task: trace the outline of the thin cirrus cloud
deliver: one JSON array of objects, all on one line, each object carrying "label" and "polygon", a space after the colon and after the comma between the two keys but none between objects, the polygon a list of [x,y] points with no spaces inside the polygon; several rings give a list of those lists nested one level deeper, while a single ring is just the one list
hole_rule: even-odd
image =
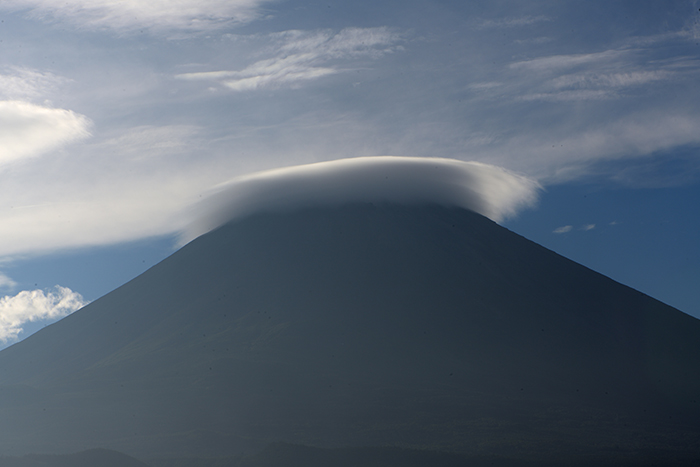
[{"label": "thin cirrus cloud", "polygon": [[[585,54],[553,55],[514,62],[509,65],[509,69],[513,74],[514,81],[524,83],[517,92],[521,100],[580,101],[621,98],[629,93],[647,86],[655,86],[674,83],[674,80],[695,79],[700,71],[700,66],[696,61],[680,57],[673,60],[656,60],[651,52],[633,45],[627,45],[621,48]],[[661,37],[655,41],[663,41]],[[675,35],[676,39],[683,36]]]},{"label": "thin cirrus cloud", "polygon": [[[680,147],[700,146],[700,114],[685,96],[694,96],[700,72],[700,62],[689,57],[686,52],[691,36],[677,33],[630,39],[616,48],[605,48],[591,53],[543,55],[507,63],[498,82],[487,81],[470,85],[478,105],[507,102],[531,117],[534,124],[518,122],[526,129],[495,137],[487,144],[474,144],[474,153],[484,160],[524,172],[546,184],[561,183],[605,171],[605,164],[615,160],[662,156]],[[554,115],[568,115],[556,121],[537,118],[540,108],[546,108]]]},{"label": "thin cirrus cloud", "polygon": [[[558,234],[562,234],[570,232],[574,229],[572,225],[566,225],[556,228],[553,232],[553,233]],[[588,224],[581,226],[578,230],[584,231],[588,231],[592,230],[596,228],[596,224]]]},{"label": "thin cirrus cloud", "polygon": [[234,23],[246,23],[259,17],[259,8],[272,0],[151,0],[147,1],[137,0],[4,0],[0,7],[9,10],[26,10],[32,16],[55,21],[66,21],[88,29],[124,31],[130,31],[144,28],[152,31],[169,30],[206,31],[219,28]]},{"label": "thin cirrus cloud", "polygon": [[187,73],[176,75],[177,79],[193,81],[216,81],[234,91],[247,91],[265,87],[280,87],[314,79],[341,72],[343,68],[329,62],[360,57],[378,58],[397,49],[394,45],[402,38],[399,34],[383,27],[376,28],[346,28],[337,33],[329,31],[316,31],[312,32],[292,30],[274,34],[269,36],[275,44],[271,52],[274,57],[260,60],[240,70],[227,70]]},{"label": "thin cirrus cloud", "polygon": [[5,289],[12,289],[17,286],[17,283],[11,278],[5,274],[1,272],[0,273],[0,288]]},{"label": "thin cirrus cloud", "polygon": [[7,343],[18,339],[19,334],[23,332],[23,327],[26,323],[47,320],[54,320],[64,317],[85,306],[87,303],[80,294],[66,287],[57,286],[47,292],[40,290],[24,290],[13,296],[5,296],[0,299],[0,342]]},{"label": "thin cirrus cloud", "polygon": [[[591,122],[588,126],[570,134],[558,135],[555,130],[548,134],[534,133],[530,135],[517,135],[502,143],[496,148],[483,153],[495,163],[525,172],[546,184],[561,183],[584,177],[593,171],[592,166],[596,163],[616,160],[638,158],[662,151],[669,151],[679,146],[700,144],[700,116],[689,112],[670,114],[657,110],[632,116],[624,116],[615,121],[603,121],[597,124]],[[517,154],[521,159],[513,158],[512,154]],[[520,166],[522,160],[526,161],[524,166]]]},{"label": "thin cirrus cloud", "polygon": [[0,73],[0,96],[6,100],[23,100],[39,98],[49,90],[64,82],[65,80],[49,72],[45,72],[23,67],[8,67],[4,73]]},{"label": "thin cirrus cloud", "polygon": [[525,16],[505,18],[495,20],[493,19],[486,19],[481,21],[477,26],[479,29],[496,28],[512,28],[516,27],[527,26],[546,21],[551,21],[551,18],[543,15],[534,16],[530,15],[525,15]]},{"label": "thin cirrus cloud", "polygon": [[573,226],[571,225],[566,225],[556,228],[553,232],[553,233],[558,234],[563,234],[569,232],[573,229]]},{"label": "thin cirrus cloud", "polygon": [[432,203],[469,209],[499,222],[536,203],[541,186],[533,180],[498,167],[482,163],[433,158],[378,156],[380,157],[362,157],[310,164],[266,171],[239,178],[218,187],[201,203],[196,206],[194,220],[183,232],[180,243],[185,243],[233,219],[260,211],[294,210],[300,207],[322,205],[339,205],[355,202],[384,202],[402,204],[417,204]]}]

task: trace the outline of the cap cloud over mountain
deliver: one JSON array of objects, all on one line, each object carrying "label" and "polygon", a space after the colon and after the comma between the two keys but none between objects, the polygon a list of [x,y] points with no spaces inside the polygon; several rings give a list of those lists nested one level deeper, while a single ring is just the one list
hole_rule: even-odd
[{"label": "cap cloud over mountain", "polygon": [[541,187],[536,181],[495,166],[477,162],[465,162],[452,159],[384,156],[352,158],[265,171],[238,178],[215,188],[204,202],[197,205],[195,219],[180,237],[183,243],[232,220],[255,212],[289,210],[312,206],[342,205],[357,202],[409,204],[435,204],[469,209],[498,222],[515,214],[522,209],[534,205]]}]

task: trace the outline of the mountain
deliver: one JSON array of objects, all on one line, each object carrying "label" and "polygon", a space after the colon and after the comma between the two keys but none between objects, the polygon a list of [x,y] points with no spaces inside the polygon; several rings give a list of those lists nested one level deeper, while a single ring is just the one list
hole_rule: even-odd
[{"label": "mountain", "polygon": [[92,449],[85,451],[71,454],[59,455],[30,455],[19,457],[0,457],[0,467],[93,467],[97,466],[102,467],[149,467],[148,465],[138,460],[115,451],[103,449]]},{"label": "mountain", "polygon": [[649,461],[680,462],[700,459],[700,321],[547,250],[468,210],[443,207],[360,204],[249,215],[201,236],[137,278],[55,324],[0,352],[0,454],[65,453],[100,447],[118,450],[139,458],[251,456],[272,443],[307,445],[309,449],[390,447],[515,462],[602,461],[640,466]]}]

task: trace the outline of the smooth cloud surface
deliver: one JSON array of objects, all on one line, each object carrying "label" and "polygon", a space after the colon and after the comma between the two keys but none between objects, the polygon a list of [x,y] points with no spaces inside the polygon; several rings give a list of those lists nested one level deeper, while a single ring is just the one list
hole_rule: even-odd
[{"label": "smooth cloud surface", "polygon": [[438,158],[415,158],[383,156],[337,160],[267,171],[239,178],[222,186],[198,207],[198,217],[182,235],[183,244],[231,220],[257,211],[286,210],[315,205],[338,205],[355,202],[381,202],[403,204],[415,204],[434,203],[465,208],[481,214],[497,222],[536,202],[540,186],[535,181],[492,165]]},{"label": "smooth cloud surface", "polygon": [[81,295],[66,287],[56,286],[53,291],[45,293],[41,290],[23,291],[14,296],[7,296],[0,298],[0,341],[4,343],[17,339],[19,335],[23,330],[23,325],[28,322],[33,322],[45,320],[53,320],[64,317],[88,304]]}]

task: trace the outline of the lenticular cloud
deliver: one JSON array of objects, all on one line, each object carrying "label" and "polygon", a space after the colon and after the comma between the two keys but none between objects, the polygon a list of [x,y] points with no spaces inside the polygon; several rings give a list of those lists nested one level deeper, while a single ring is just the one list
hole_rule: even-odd
[{"label": "lenticular cloud", "polygon": [[272,170],[241,177],[215,188],[210,196],[197,206],[195,220],[183,233],[181,240],[185,243],[231,220],[259,211],[289,210],[307,206],[340,205],[355,202],[370,202],[404,204],[425,204],[432,203],[469,209],[499,222],[536,202],[540,186],[537,182],[499,167],[481,163],[438,158],[423,158],[383,156],[346,159]]}]

